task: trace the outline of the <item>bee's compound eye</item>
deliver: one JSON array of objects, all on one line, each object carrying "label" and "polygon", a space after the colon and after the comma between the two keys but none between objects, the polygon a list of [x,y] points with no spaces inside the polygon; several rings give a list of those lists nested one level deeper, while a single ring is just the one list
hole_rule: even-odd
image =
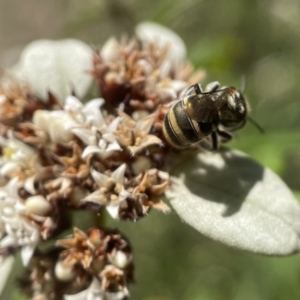
[{"label": "bee's compound eye", "polygon": [[235,121],[227,120],[223,120],[221,123],[221,125],[227,128],[232,128],[236,126],[237,124],[237,122]]}]

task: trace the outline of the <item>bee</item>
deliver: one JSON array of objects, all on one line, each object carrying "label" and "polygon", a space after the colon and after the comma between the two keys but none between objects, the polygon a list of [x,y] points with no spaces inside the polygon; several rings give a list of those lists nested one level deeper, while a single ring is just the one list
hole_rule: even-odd
[{"label": "bee", "polygon": [[168,111],[164,118],[163,127],[163,134],[168,143],[175,148],[180,149],[185,148],[204,139],[210,135],[212,142],[212,148],[217,150],[219,141],[226,142],[231,139],[232,135],[231,133],[243,127],[246,123],[248,110],[248,105],[243,93],[232,87],[224,87],[220,88],[219,82],[213,82],[206,87],[206,91],[203,91],[200,84],[196,84],[189,87],[183,94],[180,100],[175,103]]}]

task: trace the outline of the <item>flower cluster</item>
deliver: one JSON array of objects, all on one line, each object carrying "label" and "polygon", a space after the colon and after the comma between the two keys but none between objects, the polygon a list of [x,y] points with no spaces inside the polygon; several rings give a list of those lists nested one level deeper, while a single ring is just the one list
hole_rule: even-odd
[{"label": "flower cluster", "polygon": [[[184,60],[179,64],[173,64],[168,55],[168,46],[158,47],[155,43],[141,42],[135,39],[119,42],[111,38],[93,57],[94,67],[90,72],[99,86],[103,98],[94,98],[84,103],[74,94],[62,99],[49,90],[47,98],[42,100],[32,89],[8,77],[0,83],[0,122],[0,147],[1,151],[0,164],[1,181],[0,226],[0,244],[3,254],[20,247],[24,264],[28,265],[38,243],[54,237],[72,224],[66,224],[65,217],[68,209],[93,210],[103,213],[103,207],[113,218],[135,221],[147,215],[152,208],[168,213],[171,209],[162,200],[164,193],[170,186],[170,177],[166,169],[167,157],[172,149],[164,140],[162,132],[162,122],[166,109],[164,105],[174,100],[184,88],[203,77],[203,72],[194,73],[190,64]],[[87,235],[79,230],[75,230],[75,238],[69,241],[58,241],[58,245],[68,248],[61,254],[66,256],[64,266],[81,266],[100,282],[102,292],[122,292],[123,297],[127,295],[128,275],[119,264],[125,259],[129,259],[130,254],[121,251],[124,244],[118,235],[105,235],[101,230],[99,241],[92,240],[96,231]],[[80,282],[88,282],[87,278]]]},{"label": "flower cluster", "polygon": [[[111,37],[100,50],[92,54],[85,44],[70,41],[51,45],[51,41],[41,46],[44,58],[36,48],[26,52],[23,74],[27,74],[30,84],[19,83],[11,78],[0,79],[0,253],[5,256],[20,250],[23,264],[29,266],[26,280],[21,280],[21,285],[33,299],[59,299],[64,296],[68,300],[93,299],[123,299],[128,297],[128,283],[132,282],[133,274],[132,254],[128,243],[118,232],[93,227],[85,232],[75,228],[74,237],[56,240],[74,226],[69,216],[73,210],[79,210],[84,214],[90,211],[102,214],[106,210],[113,219],[135,221],[148,215],[152,208],[167,213],[171,210],[164,200],[165,195],[171,198],[171,204],[184,220],[199,231],[212,238],[241,249],[271,255],[285,255],[299,251],[300,208],[288,189],[271,171],[265,169],[245,156],[233,151],[223,150],[218,153],[209,153],[197,147],[183,151],[172,148],[163,135],[163,120],[171,105],[187,87],[203,79],[204,71],[194,71],[192,66],[183,55],[174,59],[174,52],[185,53],[178,45],[173,49],[172,41],[165,43],[140,39],[123,39],[120,43]],[[69,89],[61,86],[58,75],[51,68],[54,59],[61,53],[65,57],[56,59],[77,67],[64,72],[78,79],[74,86],[73,92],[65,94]],[[93,78],[101,94],[85,102],[83,95]],[[43,242],[52,240],[57,248],[43,252],[39,247]],[[141,26],[137,35],[147,35],[147,30]],[[36,62],[38,72],[44,73],[40,79],[33,70]],[[47,82],[43,81],[47,72],[52,75]],[[48,60],[49,64],[38,63],[38,59]],[[234,211],[229,217],[223,210]],[[192,153],[196,149],[197,156],[183,155]],[[280,207],[285,207],[285,214],[281,213]],[[71,58],[73,47],[74,51],[73,62]],[[67,47],[62,52],[59,47]],[[260,236],[256,235],[259,226]],[[35,87],[35,81],[41,85]]]},{"label": "flower cluster", "polygon": [[131,249],[126,240],[117,232],[115,232],[93,228],[86,233],[76,228],[72,237],[57,241],[57,245],[65,249],[56,249],[45,252],[36,252],[24,277],[20,279],[20,284],[27,295],[36,299],[60,299],[64,294],[66,299],[70,300],[89,299],[116,299],[122,299],[129,295],[127,286],[133,279],[133,269]]},{"label": "flower cluster", "polygon": [[103,97],[108,105],[121,108],[125,111],[139,118],[139,113],[144,115],[148,112],[152,112],[156,111],[159,105],[165,104],[175,99],[182,90],[190,85],[203,80],[205,72],[201,71],[194,72],[191,64],[184,60],[175,65],[169,56],[168,46],[161,47],[155,43],[144,42],[142,46],[135,40],[118,42],[113,37],[103,46],[98,55],[94,55],[94,69],[93,74],[98,84]]},{"label": "flower cluster", "polygon": [[42,102],[27,89],[13,82],[6,82],[2,85],[1,112],[4,117],[9,110],[9,121],[0,123],[3,134],[0,141],[2,152],[0,171],[3,177],[4,185],[18,177],[19,192],[23,205],[32,207],[27,202],[45,202],[47,207],[40,211],[27,212],[50,219],[44,229],[43,238],[47,238],[54,229],[57,223],[53,218],[59,218],[59,206],[78,208],[90,208],[99,210],[104,206],[113,218],[129,219],[135,221],[147,214],[152,207],[168,212],[169,208],[161,201],[161,197],[169,185],[169,176],[165,169],[166,157],[170,150],[163,138],[161,128],[163,114],[161,106],[175,99],[181,91],[193,81],[200,78],[202,73],[195,74],[188,63],[184,62],[178,67],[173,66],[167,56],[167,47],[160,48],[151,43],[139,44],[137,40],[128,41],[121,44],[111,38],[103,47],[99,53],[94,55],[94,69],[92,73],[99,85],[103,98],[92,99],[85,104],[72,94],[63,101],[49,92],[47,101]]}]

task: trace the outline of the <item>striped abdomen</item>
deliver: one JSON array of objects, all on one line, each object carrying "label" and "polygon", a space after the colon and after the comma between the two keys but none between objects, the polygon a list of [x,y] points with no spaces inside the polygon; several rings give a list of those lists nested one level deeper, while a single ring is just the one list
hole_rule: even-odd
[{"label": "striped abdomen", "polygon": [[179,101],[172,107],[166,115],[164,119],[163,128],[163,132],[166,139],[168,143],[172,146],[176,148],[184,148],[190,146],[190,145],[199,141],[203,138],[207,136],[212,133],[213,129],[213,123],[204,123],[193,120],[188,116],[183,101]]}]

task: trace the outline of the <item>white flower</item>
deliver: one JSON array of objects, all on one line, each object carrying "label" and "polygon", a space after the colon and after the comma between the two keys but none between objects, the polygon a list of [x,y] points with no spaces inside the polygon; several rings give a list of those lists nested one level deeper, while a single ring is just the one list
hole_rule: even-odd
[{"label": "white flower", "polygon": [[0,188],[0,248],[13,247],[22,247],[21,255],[24,265],[27,265],[30,259],[39,240],[40,235],[38,229],[33,225],[21,214],[25,212],[25,208],[18,196],[18,182],[17,178],[15,178],[10,180],[6,186]]},{"label": "white flower", "polygon": [[[159,96],[160,102],[161,104],[168,103],[176,99],[180,92],[186,88],[187,88],[188,84],[186,81],[180,80],[172,80],[166,79],[168,80],[161,81],[154,77],[149,76],[145,79],[147,83],[145,89],[148,95],[154,94],[155,93]],[[162,79],[163,78],[169,76],[166,74],[161,74]],[[168,72],[170,71],[169,69]]]},{"label": "white flower", "polygon": [[182,39],[174,32],[168,28],[156,23],[152,22],[144,22],[139,24],[136,28],[136,33],[139,38],[143,41],[150,42],[154,42],[160,46],[160,47],[164,47],[169,46],[168,53],[168,58],[172,64],[177,65],[181,63],[185,59],[186,55],[186,48],[184,43]]},{"label": "white flower", "polygon": [[100,110],[100,108],[104,102],[104,99],[99,98],[90,100],[84,105],[79,99],[71,95],[66,98],[64,108],[65,111],[69,112],[70,116],[79,124],[84,127],[88,126],[88,127],[92,126],[101,127],[104,123],[104,119]]},{"label": "white flower", "polygon": [[33,124],[44,130],[49,136],[51,143],[66,143],[72,141],[73,137],[73,134],[70,128],[76,126],[76,123],[68,113],[68,112],[62,110],[54,111],[38,110],[34,112],[33,120]]},{"label": "white flower", "polygon": [[121,269],[124,269],[132,260],[132,254],[130,253],[126,253],[122,251],[113,249],[113,252],[108,254],[108,258],[111,263],[115,266]]},{"label": "white flower", "polygon": [[92,82],[92,77],[86,72],[92,69],[92,49],[80,40],[69,39],[69,40],[56,41],[44,40],[34,41],[25,48],[22,54],[19,62],[12,71],[19,78],[23,81],[27,82],[35,92],[46,100],[48,91],[52,91],[56,95],[63,99],[73,91],[81,98],[86,94]]},{"label": "white flower", "polygon": [[64,298],[66,300],[123,300],[125,296],[123,291],[115,292],[116,293],[108,292],[104,292],[98,279],[94,277],[92,282],[89,287],[85,290],[73,295],[65,295]]},{"label": "white flower", "polygon": [[91,171],[91,175],[99,187],[99,189],[82,200],[88,202],[92,202],[96,203],[100,205],[105,205],[108,212],[114,219],[118,218],[119,208],[127,197],[131,194],[124,189],[124,177],[126,168],[126,164],[123,164],[117,168],[110,176],[103,174],[94,170]]},{"label": "white flower", "polygon": [[118,60],[121,57],[120,52],[121,48],[119,42],[113,37],[109,39],[103,46],[100,53],[102,59],[107,62],[114,62]]},{"label": "white flower", "polygon": [[119,114],[122,119],[118,131],[115,132],[119,143],[124,147],[128,148],[132,156],[133,156],[141,150],[153,145],[157,145],[161,146],[163,145],[162,141],[156,135],[149,134],[157,114],[152,114],[145,117],[141,119],[136,122],[130,117],[122,111],[119,111]]},{"label": "white flower", "polygon": [[105,158],[111,155],[116,151],[123,151],[119,144],[114,133],[118,126],[121,119],[117,117],[108,125],[104,122],[98,127],[93,126],[89,129],[80,128],[76,128],[72,129],[72,132],[87,145],[82,154],[82,156],[84,159],[91,154],[95,153],[99,155],[103,158]]},{"label": "white flower", "polygon": [[64,298],[66,300],[105,300],[104,295],[104,293],[101,288],[101,285],[98,279],[94,277],[92,282],[90,286],[85,290],[73,295],[65,295]]},{"label": "white flower", "polygon": [[69,266],[66,266],[62,261],[58,261],[55,266],[54,270],[56,278],[60,280],[60,281],[67,282],[73,280],[76,275],[74,271],[74,267],[73,265]]},{"label": "white flower", "polygon": [[33,195],[35,196],[31,196],[26,199],[25,206],[26,210],[28,213],[40,216],[44,216],[48,215],[52,208],[52,207],[49,201],[46,200],[43,196],[39,195]]},{"label": "white flower", "polygon": [[0,158],[0,176],[15,176],[17,172],[21,169],[25,169],[29,167],[36,158],[36,154],[33,149],[22,142],[13,137],[13,131],[8,131],[8,138],[6,139],[0,136],[0,145],[2,148],[3,154]]}]

